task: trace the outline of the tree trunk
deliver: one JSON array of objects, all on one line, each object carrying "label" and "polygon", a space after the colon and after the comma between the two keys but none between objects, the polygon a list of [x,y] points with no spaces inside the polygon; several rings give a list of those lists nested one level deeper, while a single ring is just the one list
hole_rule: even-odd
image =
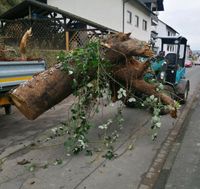
[{"label": "tree trunk", "polygon": [[[72,93],[73,93],[72,83],[73,81],[73,75],[69,75],[67,72],[60,70],[61,65],[57,65],[33,77],[33,78],[12,91],[10,95],[12,100],[16,106],[27,118],[32,120],[35,119],[44,112],[52,107],[64,99]],[[149,84],[142,80],[142,76],[148,67],[150,63],[148,62],[142,64],[130,57],[133,56],[152,56],[152,52],[147,45],[142,42],[135,39],[130,39],[128,34],[124,34],[120,33],[118,34],[112,35],[106,40],[102,42],[102,51],[104,52],[103,56],[109,60],[113,65],[113,73],[119,80],[123,80],[126,84],[131,82],[131,87],[135,89],[150,95],[153,94],[161,98],[165,104],[171,104],[172,102],[170,98],[163,96],[163,94],[156,92],[155,87]],[[87,74],[92,78],[96,72],[93,70]],[[118,61],[121,61],[121,63],[118,67]]]}]

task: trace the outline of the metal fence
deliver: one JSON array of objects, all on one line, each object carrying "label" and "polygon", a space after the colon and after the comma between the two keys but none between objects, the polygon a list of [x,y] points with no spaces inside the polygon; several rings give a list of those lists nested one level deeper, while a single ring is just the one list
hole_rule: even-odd
[{"label": "metal fence", "polygon": [[70,50],[85,45],[89,41],[104,36],[98,29],[91,28],[89,29],[86,25],[84,29],[77,28],[72,30],[66,29],[66,27],[63,23],[56,19],[20,19],[16,20],[1,20],[0,31],[0,36],[4,36],[4,44],[11,46],[19,46],[20,41],[24,33],[32,26],[32,32],[33,34],[28,43],[28,47],[34,48],[35,47],[40,49],[59,50],[63,49],[64,50]]}]

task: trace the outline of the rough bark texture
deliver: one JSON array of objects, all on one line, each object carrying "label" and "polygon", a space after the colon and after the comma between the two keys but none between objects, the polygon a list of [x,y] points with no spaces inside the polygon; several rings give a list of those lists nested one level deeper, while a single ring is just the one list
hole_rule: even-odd
[{"label": "rough bark texture", "polygon": [[[130,87],[143,93],[150,95],[154,95],[158,97],[162,100],[164,104],[168,104],[173,105],[173,100],[169,97],[161,93],[157,92],[155,86],[147,83],[143,79],[143,75],[149,67],[150,62],[148,61],[143,64],[133,59],[132,56],[152,56],[152,52],[147,44],[138,40],[129,38],[129,34],[124,34],[121,33],[113,35],[103,41],[102,42],[102,49],[104,58],[107,58],[113,65],[111,71],[113,75],[117,80],[125,85]],[[58,65],[50,69],[33,77],[30,81],[28,81],[11,92],[11,97],[14,103],[17,107],[27,118],[32,120],[36,118],[44,112],[58,103],[68,96],[73,92],[72,85],[73,76],[71,74],[70,76],[65,72],[60,70],[60,68]],[[91,76],[96,73],[92,71],[89,75]],[[112,86],[116,84],[111,84]]]},{"label": "rough bark texture", "polygon": [[27,118],[32,120],[36,118],[40,115],[45,111],[49,109],[53,106],[61,101],[66,97],[71,94],[72,90],[72,82],[73,78],[68,75],[63,71],[62,71],[58,68],[54,67],[37,75],[36,75],[30,80],[19,86],[19,87],[12,91],[10,95],[15,105]]},{"label": "rough bark texture", "polygon": [[102,41],[102,47],[103,45],[106,49],[105,53],[105,57],[111,62],[115,64],[120,61],[126,61],[127,57],[135,56],[139,56],[152,57],[153,55],[153,53],[149,46],[146,42],[135,39],[133,39],[129,38],[129,37],[131,33],[126,34],[122,33],[118,33],[117,35],[115,34],[111,35],[107,38]]}]

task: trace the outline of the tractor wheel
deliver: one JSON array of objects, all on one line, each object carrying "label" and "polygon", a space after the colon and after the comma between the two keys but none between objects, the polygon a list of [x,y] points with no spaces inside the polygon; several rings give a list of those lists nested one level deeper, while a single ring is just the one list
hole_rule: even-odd
[{"label": "tractor wheel", "polygon": [[186,86],[184,92],[184,94],[180,94],[178,95],[180,98],[179,102],[181,103],[179,104],[185,104],[187,100],[188,96],[189,90],[188,86]]},{"label": "tractor wheel", "polygon": [[5,112],[6,115],[10,115],[11,113],[11,105],[6,105],[4,106]]}]

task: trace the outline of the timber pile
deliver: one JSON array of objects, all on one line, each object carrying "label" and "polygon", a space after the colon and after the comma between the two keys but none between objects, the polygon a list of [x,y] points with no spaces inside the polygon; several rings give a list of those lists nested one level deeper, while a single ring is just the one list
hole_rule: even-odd
[{"label": "timber pile", "polygon": [[[133,56],[139,56],[152,57],[153,53],[147,43],[134,39],[129,38],[130,33],[127,34],[119,33],[111,35],[106,39],[101,41],[101,46],[103,53],[101,58],[108,59],[112,64],[112,68],[109,70],[117,81],[122,84],[126,87],[139,91],[148,95],[154,95],[159,98],[160,98],[163,104],[170,105],[174,108],[174,101],[168,96],[163,93],[156,91],[156,86],[148,83],[143,80],[143,75],[147,70],[151,62],[148,59],[145,63],[141,63],[134,59]],[[43,72],[36,75],[32,79],[21,85],[17,88],[11,92],[10,97],[11,95],[12,100],[16,106],[27,118],[32,120],[35,119],[44,112],[52,107],[61,101],[68,96],[73,93],[72,83],[73,83],[74,76],[69,74],[61,69],[62,65],[58,64],[53,67]],[[111,88],[113,95],[113,100],[117,100],[117,92],[119,88],[116,83],[111,81]],[[90,78],[94,77],[95,71],[91,70],[88,74]],[[174,110],[171,112],[173,116],[176,111],[175,107]]]}]

